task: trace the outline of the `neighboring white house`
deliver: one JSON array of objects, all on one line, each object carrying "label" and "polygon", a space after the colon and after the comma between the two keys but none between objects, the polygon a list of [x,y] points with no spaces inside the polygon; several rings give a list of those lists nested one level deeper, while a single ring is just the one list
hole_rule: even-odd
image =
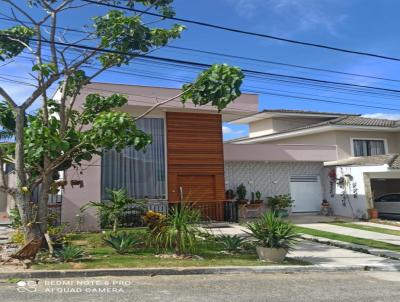
[{"label": "neighboring white house", "polygon": [[226,189],[234,189],[242,182],[250,192],[260,191],[264,197],[290,193],[295,201],[292,212],[314,212],[319,210],[323,199],[330,201],[336,215],[352,217],[366,217],[367,209],[373,207],[373,199],[381,195],[400,191],[400,163],[398,156],[400,149],[400,121],[365,118],[358,115],[292,110],[266,110],[235,120],[232,124],[249,124],[249,136],[224,142]]}]

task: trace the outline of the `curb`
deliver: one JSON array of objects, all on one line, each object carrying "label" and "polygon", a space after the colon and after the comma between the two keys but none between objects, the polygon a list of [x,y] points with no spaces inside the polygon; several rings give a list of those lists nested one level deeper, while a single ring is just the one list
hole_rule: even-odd
[{"label": "curb", "polygon": [[0,272],[0,279],[21,278],[25,279],[34,278],[63,278],[86,277],[117,276],[148,276],[153,277],[159,275],[167,276],[190,275],[234,274],[249,273],[297,273],[320,272],[345,272],[368,271],[385,271],[387,272],[400,271],[400,262],[399,265],[381,265],[367,266],[363,265],[353,266],[320,266],[316,265],[302,266],[271,266],[249,267],[213,267],[179,268],[149,268],[127,269],[98,269],[76,270],[53,270],[4,272]]},{"label": "curb", "polygon": [[358,252],[395,260],[400,260],[400,252],[398,252],[382,249],[373,248],[363,245],[354,244],[341,241],[337,240],[334,240],[322,237],[315,236],[309,235],[301,235],[302,239],[319,243],[333,246],[350,250]]}]

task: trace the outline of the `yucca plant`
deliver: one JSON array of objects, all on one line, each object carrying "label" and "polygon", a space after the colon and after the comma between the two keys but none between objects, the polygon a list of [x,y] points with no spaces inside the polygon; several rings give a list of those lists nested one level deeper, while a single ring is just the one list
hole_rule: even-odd
[{"label": "yucca plant", "polygon": [[111,234],[104,238],[103,239],[104,242],[111,247],[119,254],[126,254],[132,251],[135,246],[143,242],[142,241],[141,239],[133,236],[133,235],[126,232],[116,233],[115,235]]},{"label": "yucca plant", "polygon": [[225,250],[229,252],[236,252],[240,250],[246,241],[247,240],[243,237],[238,235],[221,235],[216,238],[218,242],[222,244]]},{"label": "yucca plant", "polygon": [[275,212],[269,212],[260,217],[257,221],[247,224],[247,228],[250,230],[247,233],[256,239],[256,245],[263,247],[272,248],[282,248],[288,250],[292,248],[300,234],[296,232],[293,224],[287,222],[276,216]]},{"label": "yucca plant", "polygon": [[60,250],[56,252],[57,256],[59,257],[62,262],[73,262],[77,261],[82,260],[83,257],[85,257],[85,253],[80,247],[72,245],[66,245]]},{"label": "yucca plant", "polygon": [[187,205],[181,205],[183,206],[173,207],[170,213],[164,222],[162,227],[154,229],[150,233],[150,242],[159,249],[172,249],[179,255],[190,253],[195,251],[196,245],[198,239],[197,235],[201,232],[197,224],[200,220],[200,212]]}]

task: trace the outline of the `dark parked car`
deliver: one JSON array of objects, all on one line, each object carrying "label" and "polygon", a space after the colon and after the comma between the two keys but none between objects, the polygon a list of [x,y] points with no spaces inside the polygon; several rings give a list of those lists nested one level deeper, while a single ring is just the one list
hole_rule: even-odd
[{"label": "dark parked car", "polygon": [[393,193],[389,194],[386,194],[381,196],[375,200],[375,207],[378,211],[378,213],[379,217],[386,218],[391,218],[400,219],[400,193]]}]

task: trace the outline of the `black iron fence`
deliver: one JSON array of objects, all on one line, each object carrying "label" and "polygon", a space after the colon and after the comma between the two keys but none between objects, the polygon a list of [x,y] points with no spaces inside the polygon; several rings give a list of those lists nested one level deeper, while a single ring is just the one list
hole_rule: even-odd
[{"label": "black iron fence", "polygon": [[[239,215],[238,214],[238,204],[234,201],[226,201],[222,202],[201,202],[195,203],[185,202],[185,205],[190,205],[191,207],[199,210],[201,215],[201,220],[204,222],[220,221],[233,222],[238,222]],[[152,211],[166,215],[168,215],[172,208],[182,206],[182,203],[168,203],[166,200],[161,202],[149,203],[144,207],[133,206],[126,210],[119,218],[119,227],[135,227],[146,226],[143,217],[148,211]],[[109,228],[112,226],[112,222],[106,217],[101,217],[100,214],[101,226],[103,228]]]}]

